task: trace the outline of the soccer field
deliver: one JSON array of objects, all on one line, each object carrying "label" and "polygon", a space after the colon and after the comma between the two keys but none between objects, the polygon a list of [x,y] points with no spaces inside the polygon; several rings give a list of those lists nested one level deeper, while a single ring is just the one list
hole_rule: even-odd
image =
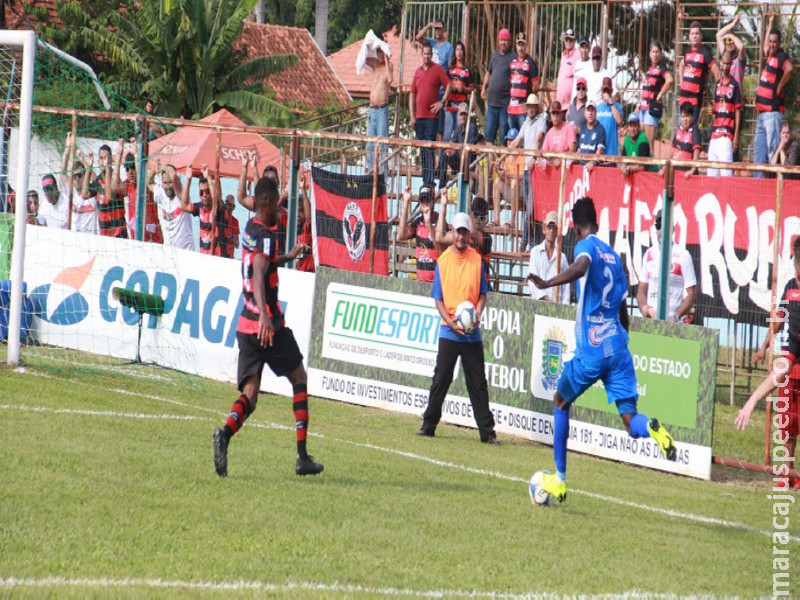
[{"label": "soccer field", "polygon": [[[414,436],[420,422],[412,417],[311,398],[309,451],[326,466],[321,476],[301,478],[294,475],[294,424],[290,399],[263,395],[257,409],[230,445],[228,478],[219,479],[213,469],[212,429],[221,424],[236,394],[235,387],[149,367],[83,368],[79,371],[59,370],[34,361],[22,370],[0,369],[0,420],[5,437],[0,448],[0,596],[180,597],[195,596],[318,598],[423,597],[529,598],[569,594],[648,596],[689,595],[767,596],[772,594],[772,521],[771,480],[715,468],[715,481],[704,482],[574,454],[569,455],[569,495],[566,503],[546,509],[531,506],[526,483],[535,469],[552,469],[552,448],[502,435],[500,448],[479,444],[476,431],[442,425],[433,439]],[[792,595],[797,597],[800,553],[800,505],[790,512]],[[721,410],[717,415],[727,423],[716,440],[725,440],[733,412]],[[762,436],[757,429],[736,442],[758,444]]]}]

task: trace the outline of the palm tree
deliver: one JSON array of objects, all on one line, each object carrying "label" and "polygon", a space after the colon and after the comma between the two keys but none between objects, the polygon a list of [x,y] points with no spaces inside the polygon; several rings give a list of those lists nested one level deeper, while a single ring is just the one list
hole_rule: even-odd
[{"label": "palm tree", "polygon": [[108,80],[107,86],[116,92],[130,98],[151,98],[161,106],[164,113],[175,114],[186,105],[195,117],[207,116],[219,107],[226,107],[261,123],[284,124],[293,118],[290,110],[266,96],[263,79],[297,63],[297,55],[285,54],[259,57],[248,60],[234,51],[234,44],[243,29],[244,20],[256,5],[257,0],[143,0],[127,14],[114,13],[110,19],[113,29],[94,30],[84,26],[82,33],[91,45],[124,74]]}]

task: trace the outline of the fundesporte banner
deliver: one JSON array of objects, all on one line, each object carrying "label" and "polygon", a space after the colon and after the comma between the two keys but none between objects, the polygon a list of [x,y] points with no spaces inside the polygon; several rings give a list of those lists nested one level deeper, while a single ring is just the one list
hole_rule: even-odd
[{"label": "fundesporte banner", "polygon": [[[138,313],[121,305],[112,295],[113,288],[119,287],[162,296],[165,301],[165,313],[160,317],[146,315],[143,322],[140,359],[189,373],[224,381],[236,382],[238,351],[236,329],[242,306],[241,262],[158,245],[42,227],[29,227],[26,234],[25,281],[35,308],[34,335],[39,342],[130,360],[136,357]],[[314,288],[314,275],[281,268],[279,296],[286,318],[304,355],[309,345],[311,300]],[[266,368],[262,380],[262,389],[288,396],[292,395],[291,385],[286,378],[277,378]]]},{"label": "fundesporte banner", "polygon": [[[770,283],[773,264],[777,189],[776,180],[729,177],[684,176],[683,172],[676,171],[674,205],[675,240],[686,246],[693,256],[699,289],[698,304],[704,311],[702,316],[730,318],[762,325],[770,308]],[[636,284],[644,253],[655,242],[654,214],[662,205],[663,178],[653,172],[640,172],[624,178],[618,169],[610,167],[596,167],[589,172],[579,165],[573,165],[567,170],[564,215],[565,230],[571,226],[570,209],[575,200],[586,195],[593,197],[598,212],[599,236],[612,245],[625,261],[632,284]],[[777,288],[779,294],[794,272],[791,257],[791,243],[800,232],[800,203],[786,200],[800,198],[800,181],[788,180],[784,182]],[[537,169],[532,172],[536,219],[541,221],[546,212],[558,209],[560,176],[559,169]],[[575,244],[570,231],[567,235],[567,248]]]},{"label": "fundesporte banner", "polygon": [[[317,272],[309,362],[309,394],[421,416],[425,408],[438,345],[439,318],[427,284],[419,282],[322,268]],[[701,478],[710,478],[714,382],[718,332],[700,327],[632,319],[631,346],[637,372],[641,412],[662,419],[674,434],[679,452],[675,464],[664,460],[653,440],[632,440],[625,431],[613,404],[609,406],[600,384],[589,391],[573,408],[569,446],[573,450]],[[510,295],[489,294],[482,322],[483,342],[490,399],[498,430],[552,445],[552,397],[563,365],[574,353],[574,308]],[[443,410],[443,421],[475,427],[463,376],[459,365]]]}]

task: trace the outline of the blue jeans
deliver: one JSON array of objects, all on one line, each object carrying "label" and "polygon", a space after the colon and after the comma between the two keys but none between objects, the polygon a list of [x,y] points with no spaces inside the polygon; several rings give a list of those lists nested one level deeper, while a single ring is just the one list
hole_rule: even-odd
[{"label": "blue jeans", "polygon": [[495,144],[495,138],[499,127],[502,146],[505,141],[505,137],[509,129],[507,107],[501,107],[489,105],[487,109],[485,121],[485,140],[493,145]]},{"label": "blue jeans", "polygon": [[[753,143],[753,164],[764,164],[768,163],[778,144],[781,125],[783,120],[783,113],[777,111],[773,112],[760,112],[757,119],[757,126]],[[761,172],[755,172],[753,176],[756,178],[761,178],[765,175]]]},{"label": "blue jeans", "polygon": [[[416,119],[414,128],[418,140],[435,141],[438,128],[438,118],[424,118],[422,119]],[[420,151],[422,165],[423,183],[435,183],[435,149],[423,148]]]},{"label": "blue jeans", "polygon": [[[368,117],[367,132],[367,136],[384,137],[388,137],[389,131],[389,110],[388,105],[382,108],[370,108]],[[370,142],[366,146],[367,158],[367,170],[371,171],[373,169],[374,157],[374,144]],[[381,162],[384,160],[387,148],[386,144],[381,144],[380,148],[379,159]]]},{"label": "blue jeans", "polygon": [[517,114],[519,115],[512,114],[508,114],[508,117],[507,117],[509,129],[515,128],[519,131],[523,124],[526,118],[526,114]]}]

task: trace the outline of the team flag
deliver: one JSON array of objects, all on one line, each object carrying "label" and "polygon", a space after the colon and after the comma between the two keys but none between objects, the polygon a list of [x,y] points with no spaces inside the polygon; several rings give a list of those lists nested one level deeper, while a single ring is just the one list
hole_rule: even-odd
[{"label": "team flag", "polygon": [[370,272],[370,240],[372,224],[373,175],[350,175],[331,172],[312,166],[314,246],[313,250],[316,266],[326,266],[347,270],[384,275],[388,275],[388,252],[389,230],[387,212],[386,185],[383,174],[379,174],[376,202],[376,229],[374,253],[374,268]]}]

